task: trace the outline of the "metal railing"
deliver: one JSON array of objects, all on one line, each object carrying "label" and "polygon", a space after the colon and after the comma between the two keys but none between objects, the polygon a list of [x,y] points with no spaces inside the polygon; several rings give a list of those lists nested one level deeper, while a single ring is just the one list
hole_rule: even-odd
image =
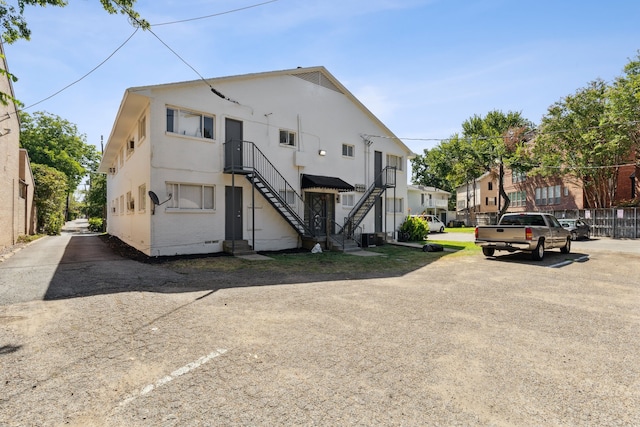
[{"label": "metal railing", "polygon": [[[298,224],[292,224],[297,230],[297,225],[304,229],[305,234],[313,235],[312,231],[300,216],[297,210],[304,205],[303,199],[295,189],[284,177],[264,154],[252,141],[230,140],[224,144],[225,158],[225,172],[247,175],[253,174],[265,185],[282,206],[282,208],[292,216]],[[279,210],[279,207],[274,206]]]}]

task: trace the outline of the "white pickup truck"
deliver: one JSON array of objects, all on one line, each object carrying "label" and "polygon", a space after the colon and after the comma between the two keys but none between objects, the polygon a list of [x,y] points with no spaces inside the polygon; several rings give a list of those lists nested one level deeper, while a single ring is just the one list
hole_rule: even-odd
[{"label": "white pickup truck", "polygon": [[561,253],[569,253],[571,246],[571,233],[563,228],[557,219],[551,214],[528,212],[504,214],[497,225],[477,226],[475,230],[475,244],[481,247],[484,255],[488,257],[494,256],[495,251],[506,251],[510,252],[521,251],[531,252],[532,259],[538,261],[543,259],[545,249],[560,248]]}]

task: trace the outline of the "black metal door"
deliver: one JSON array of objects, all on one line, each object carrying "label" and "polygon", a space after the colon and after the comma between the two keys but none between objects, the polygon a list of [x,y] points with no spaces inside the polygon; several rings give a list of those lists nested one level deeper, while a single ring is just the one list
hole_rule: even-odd
[{"label": "black metal door", "polygon": [[[382,169],[383,171],[382,160],[382,152],[376,151],[374,153],[374,165],[375,183],[378,188],[383,187]],[[375,232],[383,232],[383,206],[382,199],[378,198],[375,202],[374,209]]]},{"label": "black metal door", "polygon": [[332,235],[335,231],[334,218],[335,204],[334,195],[327,193],[311,193],[307,192],[305,196],[306,199],[305,220],[313,232],[315,236],[327,236],[327,231]]},{"label": "black metal door", "polygon": [[242,145],[243,137],[243,122],[237,120],[226,118],[225,121],[225,170],[242,169],[243,155]]},{"label": "black metal door", "polygon": [[242,187],[225,186],[225,240],[242,240],[243,236],[243,230],[242,226],[243,222],[242,213]]}]

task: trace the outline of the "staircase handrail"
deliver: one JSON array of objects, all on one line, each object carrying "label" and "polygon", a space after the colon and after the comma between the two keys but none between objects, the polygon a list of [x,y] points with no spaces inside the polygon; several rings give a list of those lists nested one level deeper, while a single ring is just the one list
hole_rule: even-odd
[{"label": "staircase handrail", "polygon": [[[308,234],[313,236],[314,234],[297,212],[291,206],[287,201],[287,194],[290,192],[296,203],[300,203],[300,206],[304,206],[304,202],[301,196],[257,146],[254,142],[235,139],[233,139],[223,144],[242,144],[242,154],[241,165],[235,165],[235,158],[231,159],[231,166],[232,170],[236,170],[236,166],[240,166],[241,170],[257,174],[264,184],[269,186],[272,193],[288,212],[292,214]],[[279,193],[284,190],[284,197]],[[226,148],[223,152],[227,153]]]},{"label": "staircase handrail", "polygon": [[382,188],[386,191],[387,188],[394,188],[396,185],[396,174],[397,168],[394,166],[387,166],[378,174],[372,183],[348,214],[341,231],[344,235],[345,229],[346,231],[347,237],[351,237],[355,233],[355,229],[359,226],[359,222],[354,224],[354,218],[355,216],[367,201],[368,197],[372,194],[375,189]]},{"label": "staircase handrail", "polygon": [[[395,187],[396,183],[396,167],[392,166],[387,166],[377,175],[373,182],[349,213],[347,218],[351,218],[362,206],[366,201],[367,197],[372,193],[375,188],[391,188]],[[393,171],[392,177],[393,177],[391,185],[388,183],[389,179],[389,172]],[[379,181],[382,184],[378,185]],[[383,181],[383,178],[387,178]]]}]

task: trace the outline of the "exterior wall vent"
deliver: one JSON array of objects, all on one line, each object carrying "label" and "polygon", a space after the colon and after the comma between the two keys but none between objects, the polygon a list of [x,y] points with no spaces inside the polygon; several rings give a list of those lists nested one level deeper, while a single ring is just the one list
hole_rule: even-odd
[{"label": "exterior wall vent", "polygon": [[291,74],[294,76],[302,79],[309,82],[328,89],[332,90],[341,94],[345,94],[335,85],[322,73],[318,71],[314,72],[310,72],[295,74]]}]

